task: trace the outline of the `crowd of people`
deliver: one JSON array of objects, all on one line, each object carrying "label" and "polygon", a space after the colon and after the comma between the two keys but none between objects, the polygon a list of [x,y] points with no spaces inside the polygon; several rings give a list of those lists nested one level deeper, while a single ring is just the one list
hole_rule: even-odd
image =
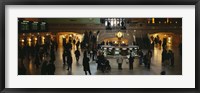
[{"label": "crowd of people", "polygon": [[94,61],[96,57],[97,53],[96,40],[96,35],[94,35],[90,30],[89,34],[87,31],[85,32],[84,33],[83,41],[80,42],[80,40],[76,38],[75,39],[73,35],[70,36],[72,37],[67,38],[63,38],[63,54],[62,56],[63,60],[63,64],[68,66],[68,69],[67,70],[71,71],[72,69],[72,62],[73,62],[72,58],[72,54],[71,52],[73,44],[75,46],[76,46],[74,54],[75,56],[76,62],[79,63],[79,61],[81,53],[83,53],[83,58],[81,62],[82,62],[83,70],[85,72],[86,76],[88,71],[90,76],[91,74],[90,67],[89,63],[91,58]]},{"label": "crowd of people", "polygon": [[[101,71],[102,73],[111,72],[111,68],[110,61],[104,56],[104,52],[98,50],[96,38],[97,40],[97,34],[95,34],[90,31],[88,34],[87,30],[84,34],[83,41],[80,41],[79,39],[71,37],[65,38],[64,37],[62,41],[63,47],[63,53],[62,55],[63,65],[66,66],[68,71],[72,71],[72,66],[73,62],[74,62],[82,64],[83,70],[84,73],[85,71],[85,75],[90,75],[92,74],[90,68],[90,62],[96,62],[97,66],[97,71]],[[29,45],[25,42],[24,46],[19,46],[19,59],[18,74],[21,75],[25,75],[27,74],[27,70],[24,63],[24,59],[29,61],[32,59],[36,68],[39,69],[40,67],[41,71],[41,75],[54,75],[55,73],[56,68],[55,64],[56,58],[56,52],[58,49],[58,44],[55,38],[53,39],[47,39],[44,44],[40,44],[39,41],[34,45]],[[153,54],[152,55],[152,50],[150,47],[146,53],[144,53],[141,49],[137,51],[138,56],[137,57],[139,60],[139,65],[143,65],[150,70],[151,66],[151,61]],[[163,46],[162,59],[162,65],[165,66],[167,65],[174,66],[174,54],[172,50],[168,50],[167,51],[166,46]],[[129,68],[131,70],[135,69],[133,67],[136,58],[134,55],[132,51],[131,50],[128,58]],[[116,57],[116,62],[118,65],[118,69],[121,70],[123,69],[122,66],[125,59],[127,59],[120,55]],[[72,46],[76,47],[74,51],[75,59],[76,60],[73,60],[72,55]],[[160,42],[161,42],[157,36],[154,42],[155,42],[161,45]],[[83,55],[83,59],[79,59],[81,55]],[[109,43],[111,42],[107,42],[105,43]]]},{"label": "crowd of people", "polygon": [[[56,50],[57,52],[58,45],[56,41],[54,40],[50,40],[50,39],[45,41],[45,44],[40,44],[39,42],[41,41],[37,41],[35,44],[33,43],[32,42],[30,46],[28,43],[29,42],[24,42],[24,44],[22,47],[19,43],[18,49],[19,53],[18,57],[19,55],[19,61],[20,59],[19,63],[18,72],[20,75],[25,75],[27,74],[27,70],[25,66],[24,61],[26,60],[30,61],[32,59],[33,62],[36,68],[39,69],[41,65],[41,74],[44,75],[54,75],[55,73],[55,65],[54,63],[56,59],[55,54]],[[47,37],[48,39],[48,36]]]}]

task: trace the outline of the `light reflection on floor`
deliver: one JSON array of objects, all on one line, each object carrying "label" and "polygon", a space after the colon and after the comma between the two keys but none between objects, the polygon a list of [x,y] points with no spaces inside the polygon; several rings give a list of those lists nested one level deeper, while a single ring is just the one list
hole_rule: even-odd
[{"label": "light reflection on floor", "polygon": [[[97,71],[96,66],[97,68],[97,65],[95,61],[90,61],[90,65],[91,73],[94,75],[160,75],[160,71],[161,73],[162,69],[165,69],[168,75],[181,75],[182,73],[182,62],[181,57],[179,54],[178,48],[174,48],[170,47],[167,49],[172,49],[174,53],[175,57],[175,65],[174,67],[168,66],[164,68],[162,68],[161,61],[161,55],[162,51],[161,47],[157,46],[154,49],[153,54],[151,68],[150,70],[146,68],[142,65],[143,66],[140,66],[137,58],[135,59],[134,66],[133,70],[129,70],[129,66],[125,59],[122,66],[123,70],[118,70],[118,66],[116,60],[117,59],[107,59],[110,61],[111,69],[112,67],[111,72],[102,73],[101,71]],[[58,75],[82,75],[86,74],[84,73],[82,64],[83,54],[81,53],[80,59],[78,63],[76,62],[74,52],[76,48],[73,44],[73,46],[72,51],[71,51],[73,59],[72,70],[71,72],[67,70],[67,66],[65,65],[64,67],[62,59],[62,54],[63,50],[62,45],[59,45],[59,48],[56,53],[56,59],[55,63],[56,69],[55,74]],[[27,69],[27,74],[32,75],[39,75],[40,73],[41,64],[39,69],[37,69],[34,64],[34,60],[32,57],[29,62],[27,58],[24,60],[25,66]],[[144,50],[143,50],[145,54],[148,51]]]}]

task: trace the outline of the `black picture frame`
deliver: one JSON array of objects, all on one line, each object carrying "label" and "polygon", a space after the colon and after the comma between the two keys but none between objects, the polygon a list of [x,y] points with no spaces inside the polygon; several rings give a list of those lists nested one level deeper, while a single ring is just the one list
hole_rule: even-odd
[{"label": "black picture frame", "polygon": [[[200,0],[28,0],[1,0],[0,3],[0,89],[1,93],[52,93],[75,93],[79,92],[92,93],[94,92],[99,93],[103,92],[106,93],[114,92],[119,93],[119,92],[132,93],[198,93],[200,92],[199,79],[200,72],[199,55],[199,48],[200,42],[199,44],[200,36],[200,32],[199,34],[200,28]],[[160,89],[154,88],[153,89],[147,88],[148,89],[142,88],[138,89],[134,88],[118,88],[112,89],[108,88],[104,89],[100,88],[91,89],[87,88],[83,89],[83,88],[76,89],[72,88],[71,89],[67,88],[65,89],[57,88],[53,89],[43,88],[19,88],[21,89],[13,88],[5,88],[5,48],[5,41],[6,43],[5,36],[5,6],[7,5],[195,5],[195,83],[195,88],[184,88],[186,89],[178,88],[158,88]]]}]

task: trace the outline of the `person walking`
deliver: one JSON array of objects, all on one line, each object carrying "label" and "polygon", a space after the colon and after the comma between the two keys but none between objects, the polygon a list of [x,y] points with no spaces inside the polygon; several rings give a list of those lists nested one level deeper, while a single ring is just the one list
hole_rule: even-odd
[{"label": "person walking", "polygon": [[129,61],[129,70],[133,70],[134,57],[131,55],[130,54]]},{"label": "person walking", "polygon": [[139,50],[139,54],[138,52],[139,56],[139,65],[142,65],[143,61],[143,54],[142,50]]},{"label": "person walking", "polygon": [[148,52],[147,56],[148,60],[147,65],[148,69],[150,69],[151,61],[152,55],[152,51],[150,50],[148,50]]},{"label": "person walking", "polygon": [[80,44],[80,42],[79,40],[76,44],[76,48],[78,49]]},{"label": "person walking", "polygon": [[166,65],[167,55],[167,50],[165,49],[163,49],[162,56],[162,65],[165,66]]},{"label": "person walking", "polygon": [[87,52],[85,50],[83,60],[83,70],[85,71],[85,75],[87,75],[87,70],[91,76],[91,74],[89,62],[90,60],[87,56]]},{"label": "person walking", "polygon": [[95,59],[97,54],[97,50],[95,49],[93,49],[93,52],[92,61],[96,60]]},{"label": "person walking", "polygon": [[169,56],[170,66],[174,66],[174,54],[171,49],[170,51],[169,49]]},{"label": "person walking", "polygon": [[75,51],[75,55],[77,63],[78,63],[80,55],[80,51],[78,49]]},{"label": "person walking", "polygon": [[56,60],[54,48],[51,48],[50,53],[50,57],[52,61],[55,61]]},{"label": "person walking", "polygon": [[73,62],[72,57],[71,55],[68,55],[67,58],[68,69],[66,69],[71,71],[72,69],[72,60]]}]

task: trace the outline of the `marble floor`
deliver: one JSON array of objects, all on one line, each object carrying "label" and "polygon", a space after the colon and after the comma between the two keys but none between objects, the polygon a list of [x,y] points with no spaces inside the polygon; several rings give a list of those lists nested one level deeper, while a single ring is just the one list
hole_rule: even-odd
[{"label": "marble floor", "polygon": [[[154,50],[152,50],[153,54],[151,65],[151,67],[152,68],[148,69],[143,65],[139,65],[138,58],[135,58],[134,64],[133,66],[133,70],[129,70],[129,65],[124,59],[122,66],[123,69],[122,70],[118,70],[118,65],[116,61],[116,59],[111,58],[107,59],[110,61],[111,69],[111,71],[109,72],[102,72],[97,70],[97,65],[95,61],[90,61],[90,68],[92,75],[160,75],[160,72],[164,70],[166,71],[166,75],[182,75],[182,58],[179,54],[179,52],[178,48],[171,48],[174,53],[175,59],[175,64],[172,68],[172,66],[168,66],[164,67],[161,65],[161,57],[162,49],[159,47],[154,47]],[[67,69],[67,65],[63,65],[62,58],[63,50],[62,45],[59,45],[59,47],[56,53],[55,52],[56,56],[55,67],[56,65],[55,75],[85,75],[85,73],[83,70],[82,61],[83,57],[83,53],[81,51],[81,54],[80,59],[78,63],[75,61],[74,50],[76,49],[74,45],[73,46],[72,52],[73,62],[72,67],[72,71],[68,71]],[[30,58],[32,59],[28,61],[27,58],[25,58],[24,63],[27,70],[27,75],[40,75],[41,69],[41,64],[39,68],[36,68],[36,67],[33,62],[34,62],[34,58]],[[148,50],[143,50],[144,53],[148,52],[146,51]]]}]

